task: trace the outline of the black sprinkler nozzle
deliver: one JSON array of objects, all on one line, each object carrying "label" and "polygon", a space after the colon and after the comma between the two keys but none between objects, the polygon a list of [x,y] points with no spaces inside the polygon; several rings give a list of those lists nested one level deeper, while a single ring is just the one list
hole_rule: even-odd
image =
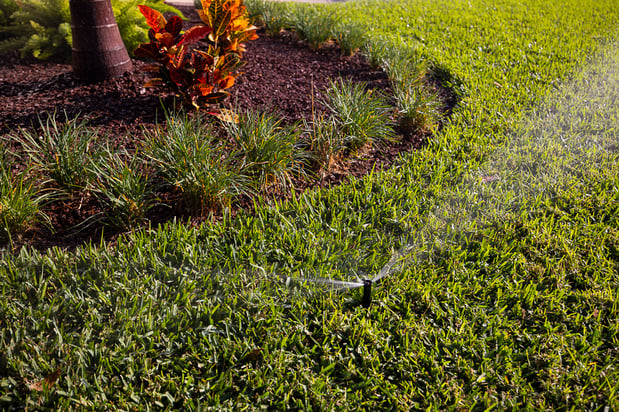
[{"label": "black sprinkler nozzle", "polygon": [[368,308],[371,304],[371,293],[372,281],[369,279],[365,279],[367,280],[363,280],[363,292],[362,305],[364,308]]}]

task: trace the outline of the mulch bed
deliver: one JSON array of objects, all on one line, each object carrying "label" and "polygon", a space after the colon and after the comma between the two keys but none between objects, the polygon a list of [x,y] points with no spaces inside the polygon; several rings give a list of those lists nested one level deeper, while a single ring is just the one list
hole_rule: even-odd
[{"label": "mulch bed", "polygon": [[[47,113],[56,112],[62,117],[88,116],[90,125],[98,128],[112,144],[133,150],[144,128],[151,129],[161,125],[164,117],[162,106],[172,106],[173,96],[158,89],[142,87],[147,77],[138,69],[145,62],[134,60],[134,70],[119,78],[94,84],[82,84],[73,78],[70,64],[20,59],[17,54],[2,56],[0,71],[0,136],[38,124],[38,117],[46,118]],[[330,80],[341,78],[367,83],[368,87],[389,93],[389,82],[384,72],[372,69],[363,56],[342,57],[337,45],[329,44],[315,52],[297,41],[291,33],[283,33],[280,37],[270,38],[259,32],[259,39],[248,43],[244,59],[247,63],[231,92],[230,105],[237,110],[255,109],[272,111],[283,117],[286,123],[312,119],[312,109],[318,113],[325,109],[319,102],[323,92],[328,88]],[[23,242],[42,249],[52,246],[71,247],[102,236],[103,227],[91,227],[87,231],[75,232],[74,226],[100,210],[95,200],[86,198],[72,201],[60,201],[52,204],[46,212],[53,222],[54,232],[39,226]],[[344,180],[363,176],[371,170],[389,167],[398,157],[399,153],[422,147],[427,136],[417,135],[407,137],[389,147],[367,153],[363,157],[351,160],[338,170],[313,181],[300,182],[296,190],[301,191],[312,187],[338,184]],[[179,216],[197,223],[201,218],[187,215],[185,210],[154,209],[150,217],[153,224]],[[112,241],[117,234],[105,228],[104,238]],[[190,9],[182,9],[186,16],[194,12]],[[239,204],[239,208],[250,207]]]}]

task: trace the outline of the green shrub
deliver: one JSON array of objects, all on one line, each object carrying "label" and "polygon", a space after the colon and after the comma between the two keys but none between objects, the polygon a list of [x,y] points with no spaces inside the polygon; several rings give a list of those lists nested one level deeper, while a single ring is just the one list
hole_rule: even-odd
[{"label": "green shrub", "polygon": [[[24,0],[18,3],[11,0],[0,0],[0,37],[3,41],[0,45],[0,54],[15,50],[20,50],[22,57],[31,56],[44,60],[54,57],[61,59],[70,59],[72,40],[70,25],[71,18],[69,4],[69,0]],[[180,14],[177,9],[164,3],[164,0],[112,0],[112,5],[120,33],[127,49],[130,53],[141,43],[147,41],[148,28],[137,8],[138,3],[146,4],[162,12],[171,11]]]},{"label": "green shrub", "polygon": [[[9,25],[11,18],[12,14],[19,9],[18,5],[16,4],[14,0],[0,0],[0,28],[3,28]],[[4,38],[3,37],[2,30],[0,29],[0,39]]]},{"label": "green shrub", "polygon": [[19,4],[19,9],[13,12],[9,17],[6,26],[1,29],[5,40],[0,46],[0,53],[5,53],[14,50],[20,50],[22,57],[30,55],[43,60],[48,59],[53,56],[68,57],[71,51],[70,47],[71,43],[70,12],[68,0],[27,0]]}]

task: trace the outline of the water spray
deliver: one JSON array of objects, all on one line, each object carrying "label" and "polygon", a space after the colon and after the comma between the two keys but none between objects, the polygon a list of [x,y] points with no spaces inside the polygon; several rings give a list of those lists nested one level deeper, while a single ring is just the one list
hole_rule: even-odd
[{"label": "water spray", "polygon": [[288,288],[292,282],[320,284],[326,286],[330,290],[340,291],[363,288],[363,292],[361,302],[361,307],[368,308],[371,306],[372,298],[372,285],[393,272],[393,268],[398,263],[402,263],[411,257],[408,251],[412,248],[412,244],[408,244],[393,254],[391,258],[378,272],[373,278],[360,279],[357,275],[357,280],[349,281],[328,278],[316,277],[286,277],[285,284]]}]

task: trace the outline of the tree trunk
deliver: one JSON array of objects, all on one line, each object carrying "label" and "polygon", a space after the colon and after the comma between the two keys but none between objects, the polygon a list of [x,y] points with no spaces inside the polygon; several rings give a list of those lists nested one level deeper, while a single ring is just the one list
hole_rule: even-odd
[{"label": "tree trunk", "polygon": [[73,44],[72,51],[72,63],[74,75],[82,81],[91,83],[117,77],[132,69],[132,64],[120,34],[113,12],[110,0],[70,0],[71,23]]}]

